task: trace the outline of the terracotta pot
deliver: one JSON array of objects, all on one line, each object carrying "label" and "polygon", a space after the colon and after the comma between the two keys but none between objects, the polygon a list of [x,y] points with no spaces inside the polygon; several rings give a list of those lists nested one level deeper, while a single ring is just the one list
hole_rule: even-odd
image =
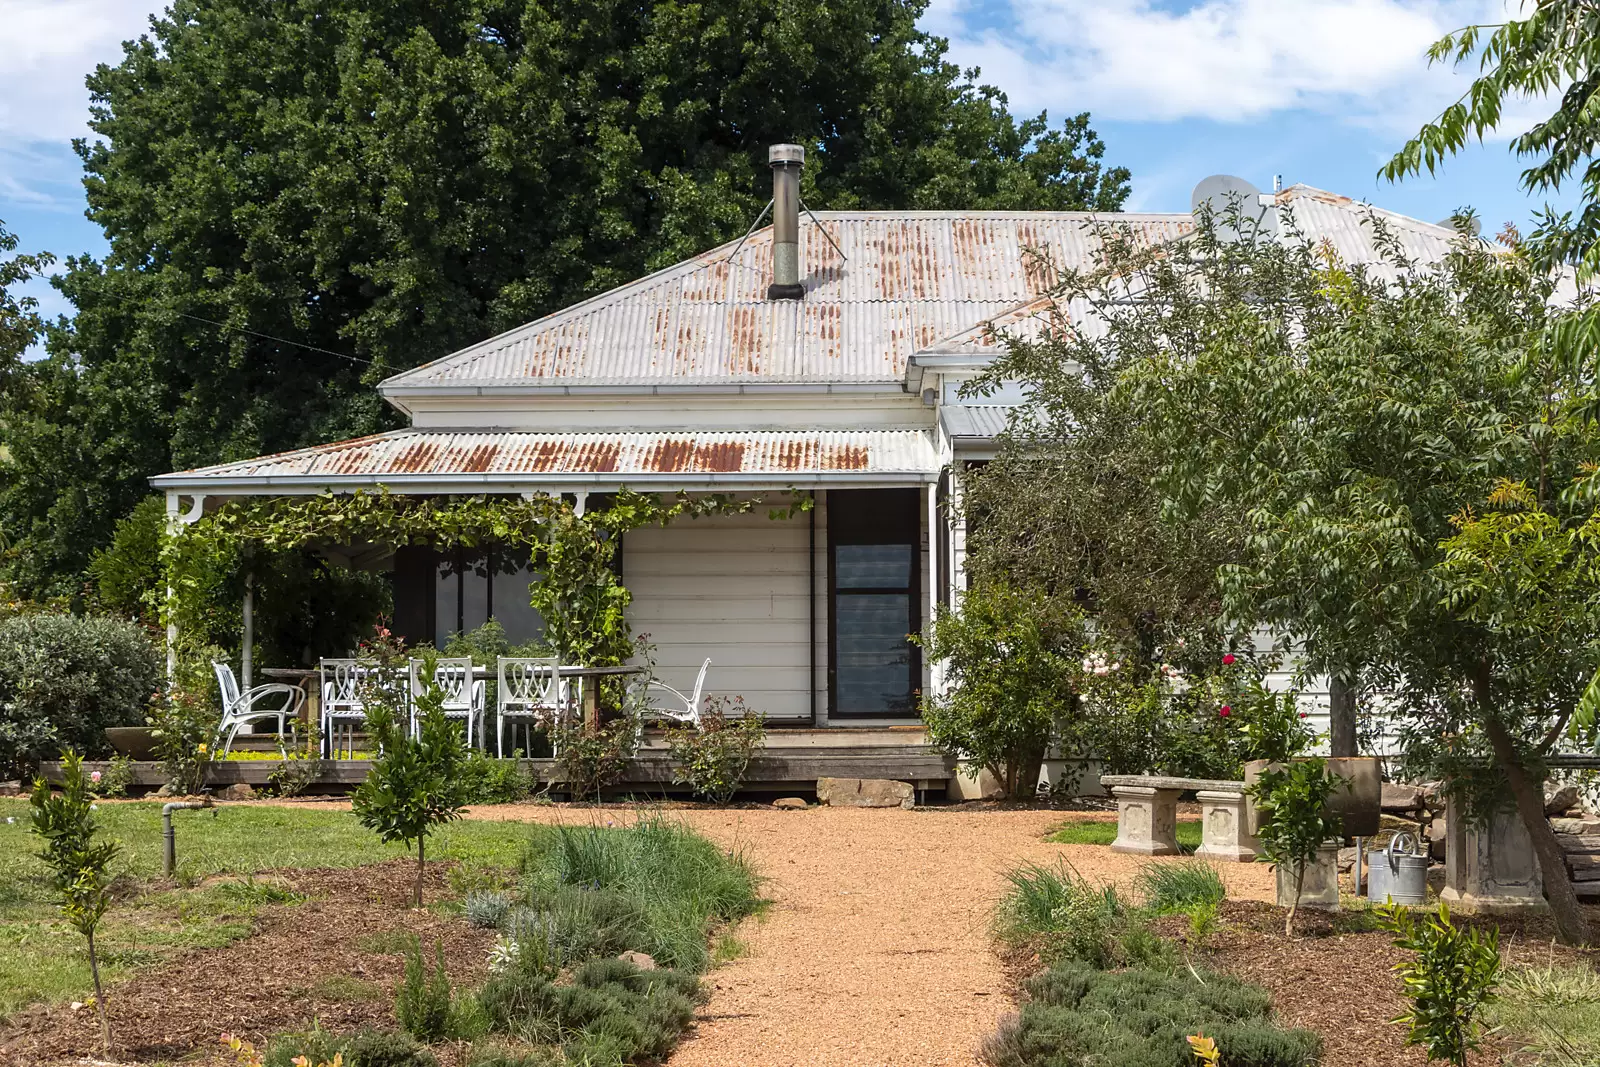
[{"label": "terracotta pot", "polygon": [[106,738],[115,751],[136,761],[147,761],[155,758],[156,741],[153,727],[111,727],[104,730]]},{"label": "terracotta pot", "polygon": [[[1381,776],[1378,757],[1325,757],[1325,762],[1330,772],[1349,781],[1349,788],[1337,790],[1328,798],[1327,810],[1340,816],[1343,835],[1350,837],[1366,837],[1375,835],[1379,828],[1381,793]],[[1248,791],[1271,764],[1264,759],[1245,763],[1244,781]],[[1245,819],[1247,832],[1253,836],[1260,832],[1259,817],[1252,797],[1246,794]]]}]

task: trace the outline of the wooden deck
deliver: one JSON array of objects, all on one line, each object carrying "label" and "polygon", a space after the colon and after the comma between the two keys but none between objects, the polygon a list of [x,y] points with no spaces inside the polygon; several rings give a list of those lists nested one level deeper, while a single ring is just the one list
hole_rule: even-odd
[{"label": "wooden deck", "polygon": [[[944,791],[954,771],[954,762],[918,740],[889,744],[881,733],[861,739],[881,743],[840,745],[835,738],[819,738],[785,733],[774,737],[750,763],[742,789],[749,792],[813,791],[818,777],[881,778],[910,782],[919,790]],[[682,793],[686,789],[673,783],[673,763],[664,749],[647,746],[628,764],[620,781],[607,792]],[[216,788],[242,783],[256,787],[269,785],[269,777],[280,765],[279,760],[218,760],[207,765],[206,784]],[[369,760],[324,760],[320,774],[309,787],[310,792],[347,791],[365,780]],[[559,792],[559,762],[551,758],[519,760],[521,767],[541,784],[555,782]],[[159,762],[134,762],[134,785],[158,788],[165,780]],[[59,781],[59,763],[43,763],[40,771],[49,781]],[[105,763],[85,761],[85,772],[107,767]]]}]

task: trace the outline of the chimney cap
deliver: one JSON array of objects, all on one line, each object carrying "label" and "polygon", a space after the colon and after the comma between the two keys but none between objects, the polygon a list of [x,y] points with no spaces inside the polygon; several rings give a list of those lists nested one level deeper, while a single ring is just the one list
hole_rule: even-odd
[{"label": "chimney cap", "polygon": [[796,144],[776,144],[769,146],[768,161],[770,166],[803,166],[805,159],[805,150],[803,146]]}]

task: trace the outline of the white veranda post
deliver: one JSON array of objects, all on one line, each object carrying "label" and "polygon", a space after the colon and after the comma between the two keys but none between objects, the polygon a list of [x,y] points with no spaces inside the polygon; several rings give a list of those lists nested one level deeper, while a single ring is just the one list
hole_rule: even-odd
[{"label": "white veranda post", "polygon": [[[169,490],[166,495],[167,532],[169,537],[176,537],[184,526],[191,525],[203,515],[205,494],[191,494],[192,503],[187,512],[180,507],[181,494],[177,491]],[[177,663],[176,651],[178,632],[176,624],[169,615],[166,637],[167,641],[167,669],[169,681],[175,678]],[[165,588],[170,611],[173,590],[170,584]],[[249,687],[249,676],[247,668],[245,685]]]}]

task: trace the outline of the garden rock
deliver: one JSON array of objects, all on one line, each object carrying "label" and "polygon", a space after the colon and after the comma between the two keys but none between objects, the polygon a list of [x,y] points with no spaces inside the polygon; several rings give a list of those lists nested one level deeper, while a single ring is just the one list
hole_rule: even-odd
[{"label": "garden rock", "polygon": [[1564,814],[1578,805],[1579,795],[1577,787],[1569,785],[1555,790],[1546,797],[1544,811],[1547,816]]},{"label": "garden rock", "polygon": [[772,808],[783,810],[804,810],[809,806],[803,798],[795,797],[785,797],[776,799],[772,803]]},{"label": "garden rock", "polygon": [[1587,815],[1579,817],[1555,818],[1551,819],[1552,830],[1559,834],[1584,835],[1600,835],[1600,816]]},{"label": "garden rock", "polygon": [[644,971],[652,971],[658,969],[657,963],[650,955],[636,951],[629,951],[621,954],[617,957],[621,961],[633,964],[637,968]]},{"label": "garden rock", "polygon": [[255,799],[256,793],[248,783],[236,783],[226,787],[216,794],[217,799],[225,801],[234,801]]},{"label": "garden rock", "polygon": [[1347,873],[1353,870],[1358,850],[1350,846],[1350,848],[1339,848],[1337,855],[1337,868],[1340,873]]},{"label": "garden rock", "polygon": [[835,806],[874,808],[915,808],[915,792],[911,783],[878,779],[822,778],[817,779],[817,792],[819,803]]},{"label": "garden rock", "polygon": [[1386,813],[1401,813],[1413,811],[1424,805],[1423,791],[1418,786],[1386,782],[1381,784],[1381,797],[1380,802],[1381,810]]},{"label": "garden rock", "polygon": [[23,791],[21,781],[8,781],[0,782],[0,796],[16,796],[21,795]]}]

